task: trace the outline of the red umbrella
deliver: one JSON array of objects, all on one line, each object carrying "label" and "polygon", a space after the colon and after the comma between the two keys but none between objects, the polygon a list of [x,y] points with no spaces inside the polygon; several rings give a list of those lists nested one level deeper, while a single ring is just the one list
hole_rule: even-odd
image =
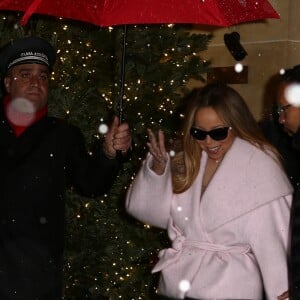
[{"label": "red umbrella", "polygon": [[267,0],[85,0],[2,0],[0,3],[0,10],[9,10],[25,12],[22,21],[22,25],[26,24],[32,14],[42,14],[87,22],[101,26],[108,26],[126,24],[149,24],[176,23],[203,24],[217,26],[229,26],[241,23],[270,18],[279,18],[279,16]]},{"label": "red umbrella", "polygon": [[[82,21],[101,26],[107,26],[133,24],[161,24],[166,23],[199,24],[225,27],[241,23],[270,18],[280,18],[278,14],[267,0],[84,0],[0,0],[0,10],[16,11],[25,12],[20,23],[24,26],[32,14],[39,14],[53,16]],[[124,84],[124,72],[126,41],[126,26],[124,26],[124,32],[122,62],[121,75],[119,108],[120,110],[120,118],[122,120]]]}]

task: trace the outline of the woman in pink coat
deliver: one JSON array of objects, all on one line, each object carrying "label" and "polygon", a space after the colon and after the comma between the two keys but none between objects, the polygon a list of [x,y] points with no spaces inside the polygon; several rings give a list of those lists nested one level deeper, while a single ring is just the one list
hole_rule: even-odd
[{"label": "woman in pink coat", "polygon": [[274,300],[288,288],[287,267],[287,246],[292,188],[280,164],[277,152],[262,136],[256,122],[244,101],[236,91],[225,85],[215,83],[198,90],[193,96],[193,100],[185,117],[185,123],[183,131],[183,151],[177,154],[171,159],[165,149],[163,132],[159,130],[157,138],[150,129],[149,153],[128,192],[126,206],[129,213],[141,221],[150,225],[166,229],[172,244],[171,248],[160,250],[159,260],[152,272],[161,272],[158,293],[172,299],[246,299],[259,300],[264,298]]}]

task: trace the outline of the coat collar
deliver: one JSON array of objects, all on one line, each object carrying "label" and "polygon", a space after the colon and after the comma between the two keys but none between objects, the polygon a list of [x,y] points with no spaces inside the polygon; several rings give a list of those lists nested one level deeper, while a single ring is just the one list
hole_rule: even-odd
[{"label": "coat collar", "polygon": [[[18,100],[14,101],[11,98],[10,94],[6,94],[3,99],[3,104],[4,112],[7,121],[17,137],[21,135],[25,130],[38,121],[47,114],[48,110],[48,106],[46,105],[42,108],[37,111],[28,113],[22,112],[21,112],[14,107],[13,102],[17,103]],[[20,101],[24,101],[21,98]],[[20,102],[19,105],[21,104]]]},{"label": "coat collar", "polygon": [[2,166],[5,165],[9,165],[11,169],[13,165],[16,164],[35,148],[38,143],[44,138],[49,131],[52,126],[53,128],[52,122],[50,117],[44,116],[38,121],[32,125],[20,136],[16,137],[13,131],[9,125],[2,108],[0,108],[0,150]]},{"label": "coat collar", "polygon": [[[292,187],[287,177],[282,169],[275,160],[256,147],[245,141],[239,138],[235,138],[233,145],[228,151],[206,190],[203,194],[201,200],[201,211],[203,223],[208,232],[212,231],[225,224],[267,203],[292,193]],[[207,154],[203,152],[201,160],[201,166],[200,171],[195,183],[193,184],[193,188],[201,186],[202,179],[207,159]]]}]

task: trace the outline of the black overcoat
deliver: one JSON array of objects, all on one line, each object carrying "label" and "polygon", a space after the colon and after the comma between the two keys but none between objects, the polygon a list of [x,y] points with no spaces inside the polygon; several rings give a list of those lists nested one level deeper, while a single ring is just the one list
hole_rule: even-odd
[{"label": "black overcoat", "polygon": [[[300,178],[299,174],[295,181],[294,187],[295,189],[294,199],[292,208],[291,227],[291,246],[290,267],[290,279],[289,277],[290,283],[290,300],[300,300]],[[294,146],[298,151],[298,156],[300,159],[300,131],[294,137]],[[297,167],[300,172],[300,166],[298,162]]]},{"label": "black overcoat", "polygon": [[65,192],[69,184],[75,187],[80,194],[91,197],[102,194],[108,191],[117,175],[120,165],[119,160],[106,158],[101,149],[92,155],[86,152],[83,136],[79,129],[56,118],[44,117],[30,127],[20,136],[16,138],[8,124],[2,111],[0,111],[0,300],[51,300],[57,300],[61,298],[64,235],[65,221]]}]

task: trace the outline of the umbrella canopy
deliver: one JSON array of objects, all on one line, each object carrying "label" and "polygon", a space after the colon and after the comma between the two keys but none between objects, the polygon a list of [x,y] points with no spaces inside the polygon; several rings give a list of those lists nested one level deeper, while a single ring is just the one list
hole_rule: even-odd
[{"label": "umbrella canopy", "polygon": [[131,24],[166,24],[170,23],[193,24],[198,24],[225,27],[242,23],[271,18],[280,18],[278,14],[267,0],[85,0],[0,0],[0,10],[15,11],[25,12],[20,23],[25,26],[32,14],[38,14],[58,17],[86,22],[100,26],[105,26],[124,25],[124,33],[122,57],[121,72],[119,109],[120,121],[123,117],[123,104],[126,39],[126,25]]},{"label": "umbrella canopy", "polygon": [[164,23],[201,24],[224,27],[246,22],[271,18],[279,18],[279,16],[267,0],[90,0],[86,1],[78,0],[2,0],[0,3],[0,10],[10,10],[24,12],[22,20],[22,25],[26,24],[32,14],[42,14],[87,22],[101,26],[109,26],[127,24],[160,24]]}]

